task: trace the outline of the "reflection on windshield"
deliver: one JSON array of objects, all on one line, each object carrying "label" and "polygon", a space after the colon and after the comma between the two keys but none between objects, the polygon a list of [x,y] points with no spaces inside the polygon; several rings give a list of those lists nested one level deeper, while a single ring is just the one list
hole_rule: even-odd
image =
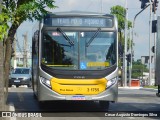
[{"label": "reflection on windshield", "polygon": [[[85,45],[88,44],[88,41],[92,40],[90,39],[93,34],[93,32],[86,32],[82,34],[84,35],[82,37],[81,35],[80,46],[87,46],[84,48],[80,47],[80,53],[81,63],[79,64],[83,64],[82,67],[79,69],[93,69],[91,70],[100,69],[105,69],[107,67],[114,65],[116,62],[116,47],[114,33],[110,32],[100,32],[95,39],[91,41],[89,46]],[[88,67],[87,68],[83,67],[84,66]]]},{"label": "reflection on windshield", "polygon": [[29,69],[15,69],[13,72],[13,74],[29,74]]},{"label": "reflection on windshield", "polygon": [[[100,32],[99,28],[98,31],[88,32],[68,32],[64,31],[60,32],[54,31],[46,31],[43,36],[42,47],[42,56],[41,63],[49,67],[57,69],[61,69],[88,70],[99,70],[104,69],[113,65],[116,63],[116,50],[115,33],[113,32]],[[71,45],[70,41],[72,40],[74,44]],[[65,35],[66,36],[68,37],[66,39]]]},{"label": "reflection on windshield", "polygon": [[[42,51],[42,63],[47,65],[47,66],[59,68],[65,69],[72,68],[78,63],[76,63],[78,58],[76,55],[76,51],[77,51],[75,46],[77,45],[73,45],[71,46],[70,44],[63,35],[56,31],[50,31],[45,33],[44,32],[44,36],[42,46],[43,44]],[[74,38],[77,38],[75,33],[71,32],[65,32],[69,39],[75,42],[77,40]]]}]

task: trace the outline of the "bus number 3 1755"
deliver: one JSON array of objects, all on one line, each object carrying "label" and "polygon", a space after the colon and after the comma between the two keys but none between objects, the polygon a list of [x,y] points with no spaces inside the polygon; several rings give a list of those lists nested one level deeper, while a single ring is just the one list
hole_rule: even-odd
[{"label": "bus number 3 1755", "polygon": [[99,90],[99,88],[87,88],[87,92],[98,92]]}]

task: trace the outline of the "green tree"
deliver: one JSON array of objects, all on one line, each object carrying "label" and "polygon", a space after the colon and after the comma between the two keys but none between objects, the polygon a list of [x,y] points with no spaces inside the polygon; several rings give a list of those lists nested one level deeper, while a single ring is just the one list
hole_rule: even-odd
[{"label": "green tree", "polygon": [[[0,41],[2,41],[7,34],[7,33],[8,27],[9,29],[8,23],[10,19],[9,14],[3,13],[3,11],[0,15]],[[0,5],[0,8],[4,6]],[[5,10],[6,12],[8,11],[6,10]],[[3,9],[5,9],[4,7]]]},{"label": "green tree", "polygon": [[[44,15],[48,13],[48,12],[45,8],[47,7],[51,9],[55,8],[56,7],[54,4],[55,1],[53,0],[2,0],[3,7],[2,9],[2,13],[6,14],[11,13],[10,18],[10,24],[11,24],[9,29],[8,30],[7,38],[5,39],[4,40],[4,44],[5,54],[4,63],[5,81],[5,85],[8,86],[8,80],[9,76],[10,64],[12,49],[12,44],[14,40],[14,38],[16,31],[21,24],[22,23],[27,20],[32,20],[30,21],[36,20],[40,20]],[[9,89],[5,90],[8,91],[8,90]]]},{"label": "green tree", "polygon": [[143,74],[143,72],[148,72],[149,71],[147,67],[147,65],[142,64],[140,59],[138,59],[138,60],[133,62],[132,73],[132,78],[138,78],[142,76]]},{"label": "green tree", "polygon": [[[4,56],[3,58],[4,55],[3,52],[4,54],[3,50],[4,52],[3,41],[4,37],[7,35],[7,31],[9,27],[8,24],[7,24],[10,19],[8,14],[5,14],[1,11],[3,6],[2,5],[0,0],[0,111],[7,111],[9,110],[5,108],[7,108],[5,104],[5,94],[4,87],[5,89],[4,82],[4,71],[3,73],[4,69],[3,70],[4,64],[3,65],[4,60]],[[2,120],[4,119],[3,117]],[[3,9],[5,9],[4,7]]]},{"label": "green tree", "polygon": [[[119,34],[119,41],[122,45],[124,49],[124,36],[123,32],[125,29],[125,23],[126,17],[125,19],[126,9],[125,8],[119,5],[115,6],[113,6],[110,10],[112,11],[110,13],[116,16],[118,20],[118,24]],[[132,27],[132,22],[130,21],[128,21],[128,29]]]}]

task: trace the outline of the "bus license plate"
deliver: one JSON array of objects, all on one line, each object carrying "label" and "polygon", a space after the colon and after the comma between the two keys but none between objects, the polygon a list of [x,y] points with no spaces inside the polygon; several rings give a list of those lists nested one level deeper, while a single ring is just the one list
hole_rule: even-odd
[{"label": "bus license plate", "polygon": [[86,100],[85,96],[72,96],[72,100]]},{"label": "bus license plate", "polygon": [[20,82],[20,80],[14,80],[14,82]]}]

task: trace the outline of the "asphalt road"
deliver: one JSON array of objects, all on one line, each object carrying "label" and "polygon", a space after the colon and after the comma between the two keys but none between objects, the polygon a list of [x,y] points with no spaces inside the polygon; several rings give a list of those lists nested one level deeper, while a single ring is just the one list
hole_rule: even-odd
[{"label": "asphalt road", "polygon": [[[16,112],[41,112],[42,116],[52,116],[46,119],[51,120],[54,115],[54,119],[61,120],[67,120],[67,116],[69,120],[71,120],[76,117],[76,120],[86,118],[86,120],[90,119],[92,116],[92,120],[101,120],[106,119],[105,115],[108,116],[107,119],[115,120],[116,119],[123,119],[121,120],[128,119],[138,119],[142,120],[147,119],[160,119],[160,118],[152,117],[151,116],[147,117],[142,117],[138,118],[134,116],[132,118],[131,116],[125,117],[111,117],[113,115],[114,116],[117,111],[121,115],[127,115],[128,112],[129,114],[137,111],[141,113],[147,111],[150,113],[155,112],[159,112],[160,110],[160,98],[159,98],[155,95],[157,91],[153,90],[139,89],[133,89],[119,88],[119,93],[118,102],[116,103],[110,103],[110,107],[109,110],[100,108],[99,104],[96,102],[72,102],[68,101],[54,102],[48,102],[45,107],[41,108],[38,103],[36,99],[34,99],[32,89],[30,88],[24,87],[22,86],[18,88],[12,87],[9,89],[8,104],[13,104]],[[42,120],[47,118],[44,117],[43,119],[41,118],[29,118],[31,119],[38,120],[42,119]],[[112,114],[107,114],[110,113]]]}]

